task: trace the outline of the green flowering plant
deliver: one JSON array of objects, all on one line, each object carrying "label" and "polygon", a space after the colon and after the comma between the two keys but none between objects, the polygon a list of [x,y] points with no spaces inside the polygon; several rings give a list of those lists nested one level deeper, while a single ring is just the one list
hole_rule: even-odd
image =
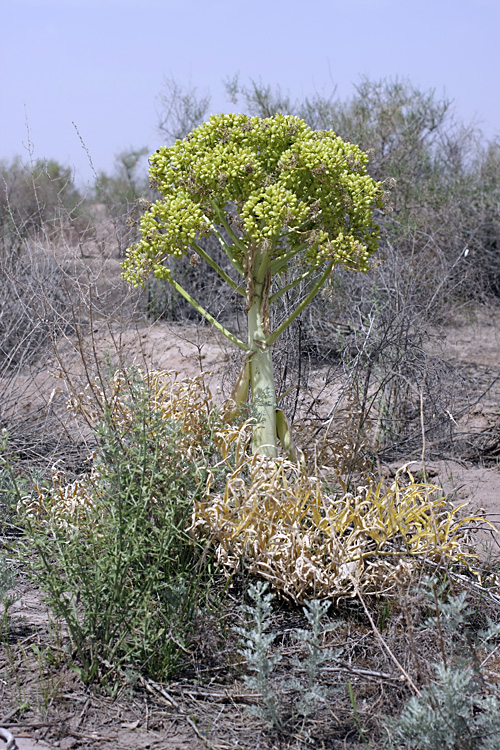
[{"label": "green flowering plant", "polygon": [[[160,148],[150,159],[150,180],[161,196],[143,215],[140,222],[141,239],[127,251],[122,274],[133,286],[143,285],[150,272],[171,284],[196,310],[248,356],[233,394],[236,409],[247,398],[249,384],[256,417],[252,451],[276,457],[278,437],[287,448],[289,435],[284,415],[277,410],[271,348],[281,334],[300,314],[328,280],[336,263],[363,272],[369,268],[369,259],[378,247],[378,228],[373,218],[373,209],[382,206],[382,187],[366,173],[368,156],[356,146],[345,142],[331,131],[314,131],[299,118],[280,114],[264,119],[237,114],[211,116],[209,120],[171,147]],[[227,285],[246,299],[248,338],[242,341],[211,315],[180,285],[164,262],[170,255],[177,258],[195,253],[207,262]],[[307,289],[293,309],[271,330],[270,307],[302,283]],[[226,273],[201,245],[199,240],[206,234],[215,235],[232,266],[235,278]]]}]

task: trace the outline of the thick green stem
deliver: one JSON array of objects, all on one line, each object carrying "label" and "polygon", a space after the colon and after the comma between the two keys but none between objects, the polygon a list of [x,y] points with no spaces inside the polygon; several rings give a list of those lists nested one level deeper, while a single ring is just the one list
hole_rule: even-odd
[{"label": "thick green stem", "polygon": [[266,322],[263,318],[263,312],[265,308],[265,301],[262,296],[265,292],[265,283],[257,282],[251,307],[248,312],[248,347],[253,353],[250,362],[250,381],[253,406],[257,423],[254,429],[252,445],[253,453],[258,453],[272,457],[277,457],[276,400],[272,356],[272,347],[268,346],[266,340]]},{"label": "thick green stem", "polygon": [[252,404],[257,422],[253,432],[252,447],[253,453],[258,453],[273,457],[277,457],[276,400],[273,372],[272,353],[271,347],[263,350],[256,350],[250,362],[250,379],[252,394]]}]

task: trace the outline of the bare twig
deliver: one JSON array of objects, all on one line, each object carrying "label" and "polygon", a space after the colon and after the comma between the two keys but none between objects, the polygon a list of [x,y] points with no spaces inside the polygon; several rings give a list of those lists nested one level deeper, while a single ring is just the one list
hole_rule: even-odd
[{"label": "bare twig", "polygon": [[210,750],[218,750],[217,746],[208,740],[206,736],[202,734],[190,716],[184,711],[182,709],[175,699],[159,684],[141,677],[140,682],[147,691],[153,696],[160,697],[176,711],[178,716],[184,718],[186,721],[196,734],[205,744]]},{"label": "bare twig", "polygon": [[357,595],[368,618],[374,633],[381,646],[386,652],[402,674],[415,694],[421,697],[421,692],[413,681],[411,677],[397,659],[383,638],[375,624],[360,592],[355,580],[352,581]]}]

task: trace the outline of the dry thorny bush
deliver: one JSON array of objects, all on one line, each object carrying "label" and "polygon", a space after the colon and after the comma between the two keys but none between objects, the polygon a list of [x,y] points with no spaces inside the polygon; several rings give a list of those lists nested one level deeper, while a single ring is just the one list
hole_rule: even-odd
[{"label": "dry thorny bush", "polygon": [[[64,401],[58,394],[52,374],[55,365],[66,369],[69,349],[80,360],[79,371],[87,372],[89,367],[98,367],[94,341],[88,345],[88,334],[95,330],[94,319],[98,319],[100,327],[108,327],[110,345],[119,352],[120,329],[131,325],[136,298],[126,294],[119,278],[116,245],[120,243],[119,230],[115,222],[103,218],[99,206],[86,205],[80,197],[75,217],[58,195],[51,196],[55,203],[47,204],[47,197],[34,185],[13,182],[7,183],[2,173],[4,194],[0,195],[0,388],[0,427],[8,431],[10,452],[43,472],[49,463],[57,459],[68,465],[81,463],[81,451],[78,438],[72,435],[64,419]],[[60,191],[60,184],[50,189]],[[16,190],[22,188],[21,195],[17,196]]]}]

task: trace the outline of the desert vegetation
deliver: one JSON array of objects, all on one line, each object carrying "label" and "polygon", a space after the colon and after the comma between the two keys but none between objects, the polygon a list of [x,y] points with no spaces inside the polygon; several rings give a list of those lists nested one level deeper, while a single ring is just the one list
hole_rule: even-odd
[{"label": "desert vegetation", "polygon": [[[167,143],[151,157],[150,184],[141,170],[145,148],[118,154],[113,174],[96,173],[93,191],[84,195],[66,166],[29,156],[0,164],[0,528],[1,649],[0,654],[0,742],[13,742],[19,730],[62,747],[176,747],[415,748],[500,748],[500,587],[495,524],[455,484],[447,495],[434,465],[444,459],[497,472],[500,432],[496,367],[463,366],[446,351],[446,330],[497,317],[500,288],[500,146],[454,119],[451,103],[404,81],[363,79],[348,100],[316,95],[300,100],[265,84],[232,77],[224,85],[235,114],[211,116],[209,95],[166,80],[158,126]],[[174,337],[193,349],[191,370],[177,372],[162,352]],[[210,372],[204,352],[215,351]],[[483,548],[487,528],[494,545]]]}]

